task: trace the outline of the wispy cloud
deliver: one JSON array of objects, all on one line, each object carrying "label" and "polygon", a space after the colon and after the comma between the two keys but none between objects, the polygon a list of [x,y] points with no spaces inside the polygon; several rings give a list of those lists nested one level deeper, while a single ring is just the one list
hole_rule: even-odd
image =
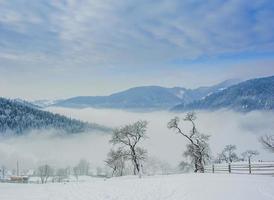
[{"label": "wispy cloud", "polygon": [[[9,67],[20,66],[31,70],[39,68],[42,73],[51,69],[53,71],[67,69],[67,73],[75,73],[76,69],[87,70],[86,74],[93,70],[110,71],[123,72],[127,71],[131,74],[133,69],[139,73],[148,73],[147,68],[154,68],[154,73],[158,70],[165,71],[167,67],[193,66],[190,62],[197,62],[199,66],[208,68],[209,64],[202,66],[206,59],[219,59],[229,54],[231,61],[248,55],[265,54],[274,59],[270,56],[274,51],[274,12],[274,2],[270,0],[255,0],[251,2],[247,0],[213,0],[209,1],[153,0],[63,0],[58,1],[50,0],[17,0],[13,1],[1,0],[0,5],[0,67]],[[220,68],[227,64],[211,62]],[[101,75],[111,82],[108,73]]]},{"label": "wispy cloud", "polygon": [[[194,59],[203,56],[216,56],[227,53],[258,51],[273,51],[274,35],[272,31],[274,29],[273,14],[274,3],[268,0],[251,2],[244,0],[216,1],[183,1],[175,0],[169,1],[165,0],[155,1],[140,1],[88,0],[65,0],[61,1],[25,1],[33,6],[20,5],[15,7],[11,1],[1,4],[1,18],[0,23],[4,25],[1,31],[5,31],[9,28],[15,26],[20,27],[25,25],[25,35],[36,35],[43,34],[45,41],[38,43],[29,39],[30,45],[42,45],[55,39],[61,46],[52,46],[42,50],[57,53],[63,56],[73,56],[73,60],[77,59],[79,63],[107,64],[144,63],[148,60],[163,61],[179,58],[190,58]],[[46,28],[40,30],[39,24],[43,24]],[[20,31],[19,28],[12,31]]]}]

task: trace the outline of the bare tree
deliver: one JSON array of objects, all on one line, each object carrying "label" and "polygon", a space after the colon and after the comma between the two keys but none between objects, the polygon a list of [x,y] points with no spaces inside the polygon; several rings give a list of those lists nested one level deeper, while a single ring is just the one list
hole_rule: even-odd
[{"label": "bare tree", "polygon": [[78,166],[74,166],[76,167],[73,167],[73,174],[75,177],[77,181],[78,181],[80,173],[80,170]]},{"label": "bare tree", "polygon": [[67,173],[67,169],[65,168],[61,168],[56,171],[57,180],[58,182],[62,182],[64,179],[68,177]]},{"label": "bare tree", "polygon": [[259,140],[265,148],[274,153],[274,135],[266,135],[261,137],[260,138]]},{"label": "bare tree", "polygon": [[39,166],[37,170],[38,175],[40,178],[42,184],[47,183],[48,178],[53,175],[53,170],[49,165],[45,164],[46,165]]},{"label": "bare tree", "polygon": [[[143,162],[146,160],[147,156],[147,150],[143,148],[139,147],[136,147],[135,151],[135,155],[137,159],[136,159],[138,162],[139,166],[139,170],[137,169],[137,165],[136,165],[134,160],[132,158],[131,160],[133,163],[134,168],[133,171],[134,169],[134,174],[139,174],[140,178],[141,177],[143,172],[142,170],[143,166]],[[131,151],[127,151],[126,155],[127,155],[129,159],[130,158],[132,157],[132,153]]]},{"label": "bare tree", "polygon": [[210,158],[210,150],[208,142],[210,136],[201,133],[197,130],[196,125],[194,121],[196,120],[196,114],[193,112],[191,112],[186,114],[185,118],[183,120],[191,123],[192,127],[192,128],[189,133],[184,132],[180,126],[179,127],[180,119],[177,117],[173,118],[168,124],[168,128],[176,130],[179,134],[183,135],[189,142],[187,146],[187,150],[185,151],[184,155],[190,157],[194,166],[194,172],[204,172],[204,165],[206,161]]},{"label": "bare tree", "polygon": [[147,125],[147,121],[137,121],[135,123],[123,126],[123,127],[115,129],[113,132],[112,138],[110,141],[113,145],[119,144],[128,149],[126,149],[128,155],[132,161],[134,166],[134,173],[136,176],[136,170],[139,175],[140,171],[140,164],[141,160],[145,158],[146,154],[146,151],[140,147],[138,147],[139,142],[147,138],[146,133]]},{"label": "bare tree", "polygon": [[112,169],[112,176],[114,176],[116,172],[117,174],[115,175],[121,175],[122,177],[125,166],[125,161],[126,161],[128,157],[126,152],[121,148],[117,149],[119,150],[113,150],[113,149],[108,153],[107,158],[105,161],[106,165]]},{"label": "bare tree", "polygon": [[103,169],[102,168],[98,166],[97,168],[96,166],[96,174],[97,176],[101,176],[103,172]]},{"label": "bare tree", "polygon": [[236,151],[237,148],[236,145],[233,145],[229,144],[231,145],[226,145],[222,152],[219,154],[218,155],[217,161],[218,160],[220,162],[224,162],[229,163],[234,162],[239,160],[239,158],[235,151]]},{"label": "bare tree", "polygon": [[7,172],[7,168],[3,165],[2,165],[0,170],[2,177],[2,179],[6,179],[5,178]]},{"label": "bare tree", "polygon": [[219,164],[223,162],[225,160],[222,154],[220,153],[218,153],[214,161],[214,163],[218,163]]},{"label": "bare tree", "polygon": [[191,164],[187,162],[184,161],[180,162],[179,167],[178,165],[180,172],[186,173],[191,171],[192,169],[193,171],[193,168]]},{"label": "bare tree", "polygon": [[79,171],[79,175],[89,175],[90,164],[87,160],[83,159],[81,159],[78,164],[77,166]]},{"label": "bare tree", "polygon": [[144,170],[146,174],[150,175],[161,174],[167,174],[172,171],[172,169],[168,162],[161,160],[156,157],[148,157],[143,164],[144,164],[143,169]]},{"label": "bare tree", "polygon": [[243,159],[244,160],[248,160],[250,162],[252,157],[259,155],[259,152],[256,150],[248,150],[246,151],[241,154]]}]

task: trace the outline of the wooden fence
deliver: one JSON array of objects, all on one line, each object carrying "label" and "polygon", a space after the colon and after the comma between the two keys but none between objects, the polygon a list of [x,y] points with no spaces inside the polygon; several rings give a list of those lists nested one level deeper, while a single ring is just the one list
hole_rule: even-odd
[{"label": "wooden fence", "polygon": [[215,164],[209,165],[205,167],[205,172],[208,173],[224,173],[243,174],[248,174],[267,175],[274,175],[274,162],[235,162],[237,163],[219,164]]}]

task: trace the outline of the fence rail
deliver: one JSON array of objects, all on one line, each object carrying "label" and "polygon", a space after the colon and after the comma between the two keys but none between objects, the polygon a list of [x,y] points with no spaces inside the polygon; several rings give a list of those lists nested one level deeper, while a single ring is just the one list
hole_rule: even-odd
[{"label": "fence rail", "polygon": [[241,163],[236,163],[220,164],[216,164],[205,166],[205,172],[208,173],[225,173],[244,174],[248,174],[267,175],[274,175],[274,162],[253,162],[255,163],[249,162],[245,162]]}]

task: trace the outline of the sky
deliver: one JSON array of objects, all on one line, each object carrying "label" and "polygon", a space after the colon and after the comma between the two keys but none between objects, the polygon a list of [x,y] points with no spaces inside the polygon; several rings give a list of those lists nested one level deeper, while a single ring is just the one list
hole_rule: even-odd
[{"label": "sky", "polygon": [[184,0],[38,0],[0,0],[0,96],[12,98],[36,99],[61,98],[82,95],[106,95],[132,87],[144,85],[157,85],[169,87],[178,86],[193,88],[206,85],[211,85],[232,78],[246,79],[274,75],[274,0]]}]

